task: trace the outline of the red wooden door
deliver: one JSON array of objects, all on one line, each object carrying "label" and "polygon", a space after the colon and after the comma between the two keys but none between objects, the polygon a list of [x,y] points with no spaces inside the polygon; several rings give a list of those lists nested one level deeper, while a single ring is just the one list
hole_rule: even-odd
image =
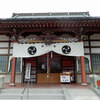
[{"label": "red wooden door", "polygon": [[62,59],[62,73],[67,72],[72,72],[73,74],[73,78],[75,82],[75,61],[74,57],[63,56]]}]

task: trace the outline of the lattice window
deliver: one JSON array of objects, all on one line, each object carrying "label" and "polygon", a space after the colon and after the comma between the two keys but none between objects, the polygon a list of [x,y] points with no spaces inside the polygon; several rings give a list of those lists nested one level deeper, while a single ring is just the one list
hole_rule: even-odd
[{"label": "lattice window", "polygon": [[[21,68],[20,70],[21,64],[21,59],[20,58],[16,58],[16,72],[21,72]],[[11,72],[12,64],[12,58],[10,61],[10,68],[9,72]]]},{"label": "lattice window", "polygon": [[100,55],[92,55],[92,60],[93,72],[96,73],[100,73]]},{"label": "lattice window", "polygon": [[[90,73],[91,71],[90,72],[89,62],[88,58],[85,58],[85,71],[86,73]],[[81,73],[81,68],[80,59],[78,59],[78,73]]]},{"label": "lattice window", "polygon": [[7,70],[7,56],[0,56],[0,73],[5,73]]}]

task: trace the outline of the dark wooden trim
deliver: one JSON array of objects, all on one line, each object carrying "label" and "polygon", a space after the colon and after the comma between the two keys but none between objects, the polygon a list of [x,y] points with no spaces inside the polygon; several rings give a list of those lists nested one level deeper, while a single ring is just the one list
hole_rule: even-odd
[{"label": "dark wooden trim", "polygon": [[84,46],[84,48],[100,48],[100,46]]},{"label": "dark wooden trim", "polygon": [[[85,73],[88,75],[95,74],[92,72],[90,73]],[[77,73],[77,75],[81,75],[81,73]],[[94,73],[96,74],[100,74],[100,73]]]},{"label": "dark wooden trim", "polygon": [[[91,53],[91,55],[100,55],[100,53]],[[86,53],[83,55],[90,55],[90,53]]]},{"label": "dark wooden trim", "polygon": [[1,42],[8,42],[6,43],[10,42],[8,41],[3,40],[5,41],[0,41]]},{"label": "dark wooden trim", "polygon": [[90,55],[90,53],[84,53],[84,55]]},{"label": "dark wooden trim", "polygon": [[100,39],[89,39],[91,40],[87,39],[89,40],[85,40],[83,41],[87,41],[96,42],[94,41],[99,42],[100,42]]},{"label": "dark wooden trim", "polygon": [[0,47],[0,49],[10,49],[8,48],[13,49],[13,47],[8,47],[10,46],[6,47]]},{"label": "dark wooden trim", "polygon": [[0,56],[12,56],[12,54],[0,54]]},{"label": "dark wooden trim", "polygon": [[84,46],[84,48],[89,48],[89,46]]},{"label": "dark wooden trim", "polygon": [[91,53],[91,55],[100,55],[100,53]]},{"label": "dark wooden trim", "polygon": [[91,48],[100,48],[100,46],[91,46]]}]

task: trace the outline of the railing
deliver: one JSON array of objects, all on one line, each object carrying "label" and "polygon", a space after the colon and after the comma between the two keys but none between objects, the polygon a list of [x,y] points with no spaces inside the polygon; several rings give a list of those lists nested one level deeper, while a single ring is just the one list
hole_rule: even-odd
[{"label": "railing", "polygon": [[23,98],[26,88],[27,90],[27,100],[29,100],[29,86],[30,80],[29,80],[26,85],[24,89],[21,94],[21,100],[23,100]]},{"label": "railing", "polygon": [[1,87],[0,89],[0,94],[1,92]]}]

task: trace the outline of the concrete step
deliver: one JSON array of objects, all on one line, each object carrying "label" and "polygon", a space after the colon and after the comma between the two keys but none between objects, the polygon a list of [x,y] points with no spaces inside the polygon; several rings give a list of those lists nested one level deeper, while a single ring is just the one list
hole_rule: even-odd
[{"label": "concrete step", "polygon": [[[29,95],[39,95],[37,94],[44,95],[62,95],[62,93],[57,93],[59,94],[55,93],[49,93],[51,94],[47,93],[31,93],[30,91]],[[10,94],[15,95],[21,95],[21,93],[1,93],[0,96],[5,95],[12,95]],[[27,92],[25,92],[24,95],[27,95]]]},{"label": "concrete step", "polygon": [[[32,93],[56,93],[54,94],[58,93],[56,94],[62,93],[62,90],[60,89],[29,89],[29,92]],[[4,93],[8,93],[9,90],[9,93],[20,93],[24,90],[22,89],[4,89],[0,92]],[[27,92],[27,89],[26,90]]]},{"label": "concrete step", "polygon": [[[60,89],[29,89],[29,99],[40,100],[64,100],[64,96],[62,90]],[[24,89],[3,89],[1,92],[0,96],[0,100],[20,100],[21,98],[21,94],[23,90]],[[23,100],[25,99],[26,100],[27,98],[27,91],[26,91],[23,97]]]},{"label": "concrete step", "polygon": [[[42,99],[45,100],[65,100],[63,99]],[[43,100],[41,99],[28,99],[31,100]],[[4,100],[12,100],[10,99],[1,99]],[[18,99],[12,99],[14,100],[18,100]],[[23,100],[28,100],[26,99],[28,98],[24,99]],[[20,99],[19,100],[22,100]]]},{"label": "concrete step", "polygon": [[[40,94],[36,95],[29,95],[29,98],[32,99],[59,99],[59,100],[64,98],[64,96],[62,95],[48,95],[50,94],[46,95],[48,94],[43,95]],[[0,100],[7,99],[20,99],[22,97],[19,95],[12,95],[14,94],[7,95],[3,94],[5,95],[0,95]],[[27,98],[27,95],[25,95],[24,94],[23,99]]]}]

